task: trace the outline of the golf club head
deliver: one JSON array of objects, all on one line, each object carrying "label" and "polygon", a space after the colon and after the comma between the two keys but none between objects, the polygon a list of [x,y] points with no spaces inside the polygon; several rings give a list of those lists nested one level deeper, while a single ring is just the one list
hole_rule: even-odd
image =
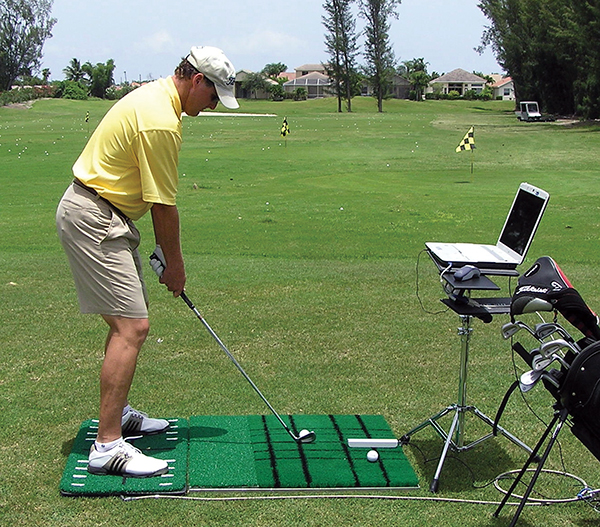
[{"label": "golf club head", "polygon": [[555,354],[559,351],[566,348],[570,350],[574,353],[578,353],[577,349],[572,343],[568,342],[564,339],[558,339],[543,343],[540,347],[540,352],[546,357],[550,357]]},{"label": "golf club head", "polygon": [[519,387],[522,393],[525,393],[531,390],[537,383],[544,373],[543,370],[531,370],[521,375],[519,382]]},{"label": "golf club head", "polygon": [[548,322],[542,322],[544,323],[539,323],[535,326],[534,330],[536,337],[539,341],[547,338],[558,331],[558,325],[554,323]]},{"label": "golf club head", "polygon": [[509,339],[522,329],[521,325],[517,322],[510,322],[503,325],[501,329],[502,335],[505,340]]},{"label": "golf club head", "polygon": [[555,357],[547,357],[537,354],[533,359],[533,371],[542,371],[554,361]]},{"label": "golf club head", "polygon": [[313,443],[316,439],[316,435],[314,431],[302,430],[298,436],[298,441],[305,444],[309,443]]}]

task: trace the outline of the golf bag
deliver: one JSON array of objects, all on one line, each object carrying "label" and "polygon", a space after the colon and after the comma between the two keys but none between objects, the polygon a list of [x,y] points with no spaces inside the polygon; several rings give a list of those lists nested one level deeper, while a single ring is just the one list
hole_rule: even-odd
[{"label": "golf bag", "polygon": [[567,352],[564,359],[569,368],[563,365],[560,371],[552,370],[548,372],[552,379],[542,378],[545,387],[568,412],[572,419],[572,432],[590,451],[600,461],[600,332],[597,315],[591,310],[563,272],[552,258],[545,256],[538,259],[531,268],[521,276],[511,302],[511,317],[513,321],[516,315],[538,311],[557,311],[583,334],[583,338],[577,342],[581,350],[578,354]]},{"label": "golf bag", "polygon": [[567,410],[571,417],[572,423],[571,429],[573,433],[586,448],[600,461],[600,342],[598,341],[588,346],[575,356],[559,388],[560,404]]},{"label": "golf bag", "polygon": [[[529,353],[519,342],[513,343],[513,348],[533,370],[522,375],[521,380],[534,372],[538,373],[545,387],[557,401],[554,405],[554,416],[494,515],[498,515],[530,465],[537,457],[549,435],[549,441],[510,525],[515,525],[557,438],[564,424],[568,422],[575,437],[600,461],[600,330],[597,316],[586,304],[557,264],[549,257],[545,256],[538,259],[530,269],[521,276],[511,302],[511,322],[515,324],[515,317],[522,314],[544,311],[554,311],[559,313],[584,335],[577,343],[565,330],[562,334],[563,338],[552,341],[546,340],[551,336],[529,331],[533,335],[537,335],[541,345]],[[506,394],[496,416],[494,431],[510,395],[520,384],[516,380]],[[561,365],[559,370],[549,367],[555,360]],[[552,350],[569,349],[564,355]]]}]

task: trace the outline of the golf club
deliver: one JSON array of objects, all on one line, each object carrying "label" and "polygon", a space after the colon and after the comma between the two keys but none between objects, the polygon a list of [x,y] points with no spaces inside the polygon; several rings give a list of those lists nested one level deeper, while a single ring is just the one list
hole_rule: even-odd
[{"label": "golf club", "polygon": [[562,349],[568,349],[574,353],[577,354],[579,351],[575,345],[563,339],[558,339],[543,343],[540,347],[540,351],[544,357],[548,357],[552,356]]},{"label": "golf club", "polygon": [[542,376],[544,372],[543,370],[535,371],[537,370],[532,370],[522,374],[519,381],[519,387],[522,393],[525,393],[531,390],[537,383]]},{"label": "golf club", "polygon": [[[293,432],[273,407],[227,348],[203,317],[186,294],[183,291],[180,296],[187,305],[202,323],[221,348],[267,406],[287,432],[296,442],[305,443],[313,443],[316,439],[316,435],[314,431],[302,430],[297,436]],[[154,252],[150,257],[151,266],[160,278],[166,267],[164,256],[161,249],[157,246]]]},{"label": "golf club", "polygon": [[525,323],[518,321],[514,322],[510,322],[503,325],[501,329],[503,338],[507,341],[509,339],[522,329],[526,329],[531,335],[535,336],[534,332]]},{"label": "golf club", "polygon": [[536,324],[534,331],[536,336],[540,341],[547,338],[555,333],[557,333],[567,341],[571,343],[575,342],[573,338],[560,324],[553,322],[544,322]]}]

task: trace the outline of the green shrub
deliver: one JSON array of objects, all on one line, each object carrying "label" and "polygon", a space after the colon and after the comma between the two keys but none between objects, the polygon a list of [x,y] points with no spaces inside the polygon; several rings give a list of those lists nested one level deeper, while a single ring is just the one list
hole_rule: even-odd
[{"label": "green shrub", "polygon": [[115,100],[120,99],[135,89],[137,88],[128,83],[123,84],[110,86],[106,91],[106,98],[110,100]]},{"label": "green shrub", "polygon": [[294,91],[294,100],[298,101],[303,100],[307,100],[307,91],[305,88],[302,87],[298,88]]},{"label": "green shrub", "polygon": [[63,81],[61,88],[61,93],[60,97],[65,99],[80,100],[88,100],[88,89],[78,82],[74,81]]},{"label": "green shrub", "polygon": [[0,106],[4,106],[10,104],[20,103],[43,98],[50,98],[55,97],[55,87],[51,85],[45,85],[43,86],[38,86],[20,87],[0,93]]}]

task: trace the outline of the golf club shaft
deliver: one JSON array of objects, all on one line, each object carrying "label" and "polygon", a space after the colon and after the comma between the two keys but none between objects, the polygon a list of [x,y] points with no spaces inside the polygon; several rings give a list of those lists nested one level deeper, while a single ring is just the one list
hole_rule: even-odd
[{"label": "golf club shaft", "polygon": [[224,344],[218,336],[202,316],[185,292],[182,292],[180,296],[197,317],[202,323],[236,367],[271,411],[288,433],[295,441],[299,441],[299,437],[296,436],[258,388]]}]

